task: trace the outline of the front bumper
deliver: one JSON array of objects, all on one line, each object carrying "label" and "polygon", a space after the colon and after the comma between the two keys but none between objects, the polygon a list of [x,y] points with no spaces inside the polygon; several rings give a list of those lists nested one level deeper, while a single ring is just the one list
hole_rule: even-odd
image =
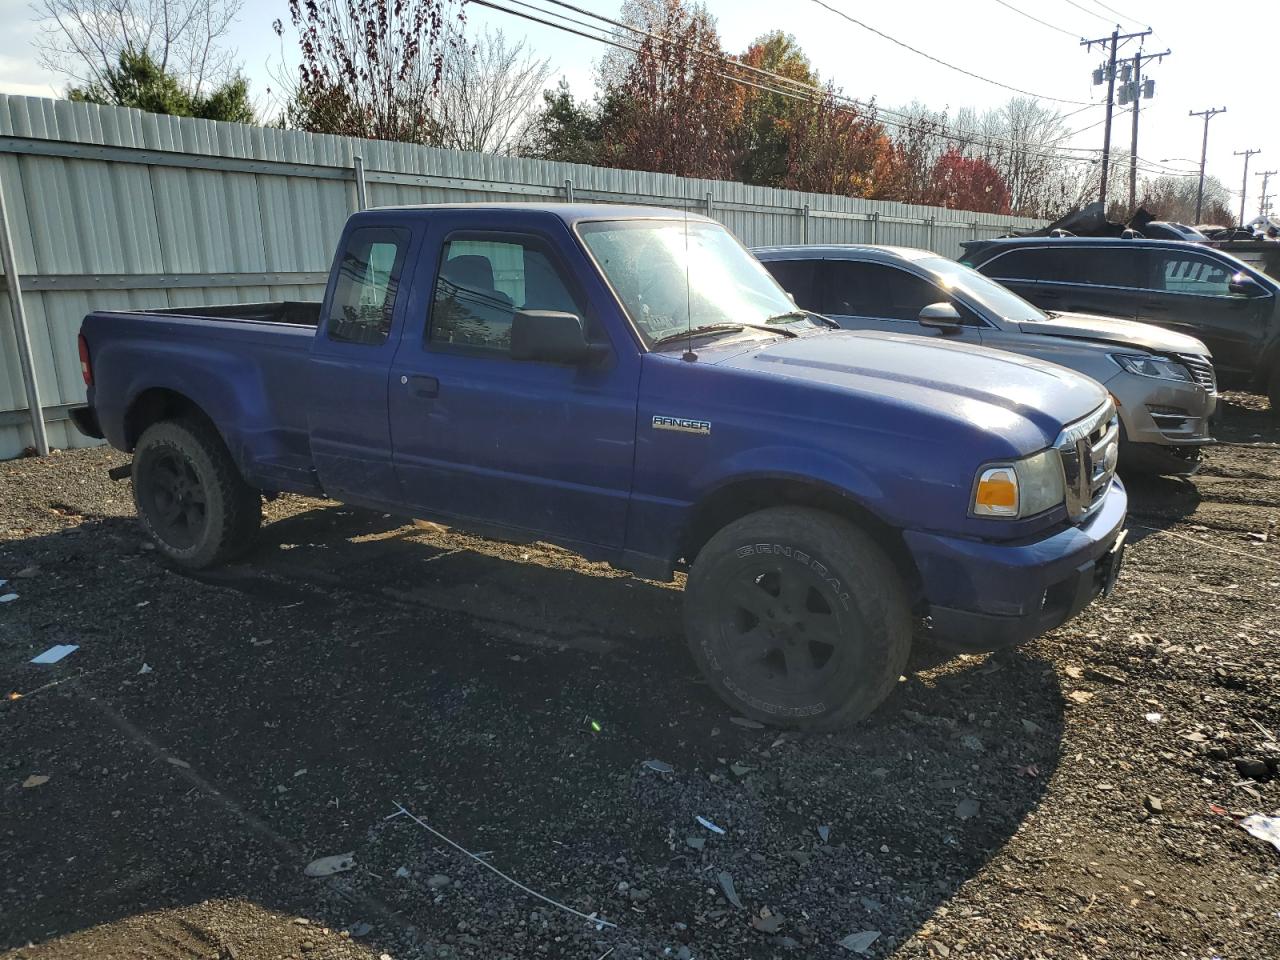
[{"label": "front bumper", "polygon": [[1127,494],[1120,479],[1114,479],[1102,505],[1083,525],[1062,530],[1041,540],[1014,544],[972,540],[909,530],[902,535],[920,573],[934,635],[945,642],[965,649],[986,650],[1017,644],[1043,634],[1076,615],[1103,591],[1111,589],[1123,558],[1123,532],[1127,511]]},{"label": "front bumper", "polygon": [[1211,419],[1217,407],[1218,396],[1200,384],[1157,379],[1123,372],[1104,384],[1115,399],[1128,441],[1135,445],[1200,445],[1211,442]]}]

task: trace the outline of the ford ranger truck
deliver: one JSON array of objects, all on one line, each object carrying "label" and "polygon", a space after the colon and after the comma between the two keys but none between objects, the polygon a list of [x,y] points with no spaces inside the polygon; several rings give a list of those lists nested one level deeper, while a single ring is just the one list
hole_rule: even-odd
[{"label": "ford ranger truck", "polygon": [[498,537],[545,540],[659,581],[686,572],[684,625],[691,654],[722,699],[748,717],[781,725],[829,729],[864,718],[890,694],[904,668],[916,624],[953,646],[981,650],[1019,643],[1052,629],[1113,588],[1121,564],[1127,498],[1116,471],[1118,425],[1111,399],[1096,382],[1062,367],[985,348],[878,331],[847,331],[799,308],[720,223],[675,211],[610,205],[496,204],[382,208],[354,214],[344,227],[323,301],[90,313],[79,338],[89,403],[73,415],[81,430],[131,454],[133,490],[141,523],[170,563],[200,569],[245,555],[261,522],[262,497],[283,492],[324,497]]}]

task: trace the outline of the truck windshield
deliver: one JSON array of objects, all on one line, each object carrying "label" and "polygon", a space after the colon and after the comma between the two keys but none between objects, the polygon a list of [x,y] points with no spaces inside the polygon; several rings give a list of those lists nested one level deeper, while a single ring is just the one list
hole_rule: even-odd
[{"label": "truck windshield", "polygon": [[926,257],[916,261],[918,266],[929,271],[941,285],[949,291],[957,291],[959,295],[1000,320],[1016,323],[1045,321],[1049,319],[1043,311],[1003,286],[963,264],[941,257]]},{"label": "truck windshield", "polygon": [[730,331],[737,326],[796,323],[806,317],[764,268],[720,224],[657,219],[586,222],[578,225],[579,234],[621,301],[631,319],[650,345],[677,332],[712,328]]}]

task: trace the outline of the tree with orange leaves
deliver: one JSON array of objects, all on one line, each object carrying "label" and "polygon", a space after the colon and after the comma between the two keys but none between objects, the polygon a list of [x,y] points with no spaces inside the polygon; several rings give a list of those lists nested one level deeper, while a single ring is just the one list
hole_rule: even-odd
[{"label": "tree with orange leaves", "polygon": [[878,184],[891,185],[894,180],[895,152],[882,124],[878,122],[873,104],[865,107],[846,104],[832,85],[828,84],[817,98],[808,104],[800,121],[792,130],[788,142],[788,166],[783,186],[800,191],[838,194],[855,197],[875,197],[883,194]]},{"label": "tree with orange leaves", "polygon": [[628,13],[640,31],[637,50],[625,63],[616,86],[607,92],[620,107],[609,121],[606,136],[615,146],[608,159],[611,165],[692,177],[727,178],[733,175],[730,135],[741,109],[740,89],[727,77],[715,22],[702,4],[688,5],[682,0],[651,0],[633,5]]}]

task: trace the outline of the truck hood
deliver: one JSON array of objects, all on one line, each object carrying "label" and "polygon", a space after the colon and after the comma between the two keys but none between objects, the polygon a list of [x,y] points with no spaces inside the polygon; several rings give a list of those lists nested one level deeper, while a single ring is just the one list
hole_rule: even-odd
[{"label": "truck hood", "polygon": [[1107,393],[1094,381],[1058,365],[966,344],[877,331],[835,331],[828,333],[770,342],[750,351],[725,357],[718,363],[750,372],[808,380],[923,409],[995,432],[1015,433],[1017,421],[1032,424],[1040,435],[1032,447],[1054,440],[1065,425],[1084,417],[1105,401]]},{"label": "truck hood", "polygon": [[1173,353],[1209,356],[1210,352],[1204,343],[1193,337],[1145,323],[1078,313],[1059,313],[1044,321],[1020,323],[1019,330],[1025,334],[1089,340],[1161,354]]}]

